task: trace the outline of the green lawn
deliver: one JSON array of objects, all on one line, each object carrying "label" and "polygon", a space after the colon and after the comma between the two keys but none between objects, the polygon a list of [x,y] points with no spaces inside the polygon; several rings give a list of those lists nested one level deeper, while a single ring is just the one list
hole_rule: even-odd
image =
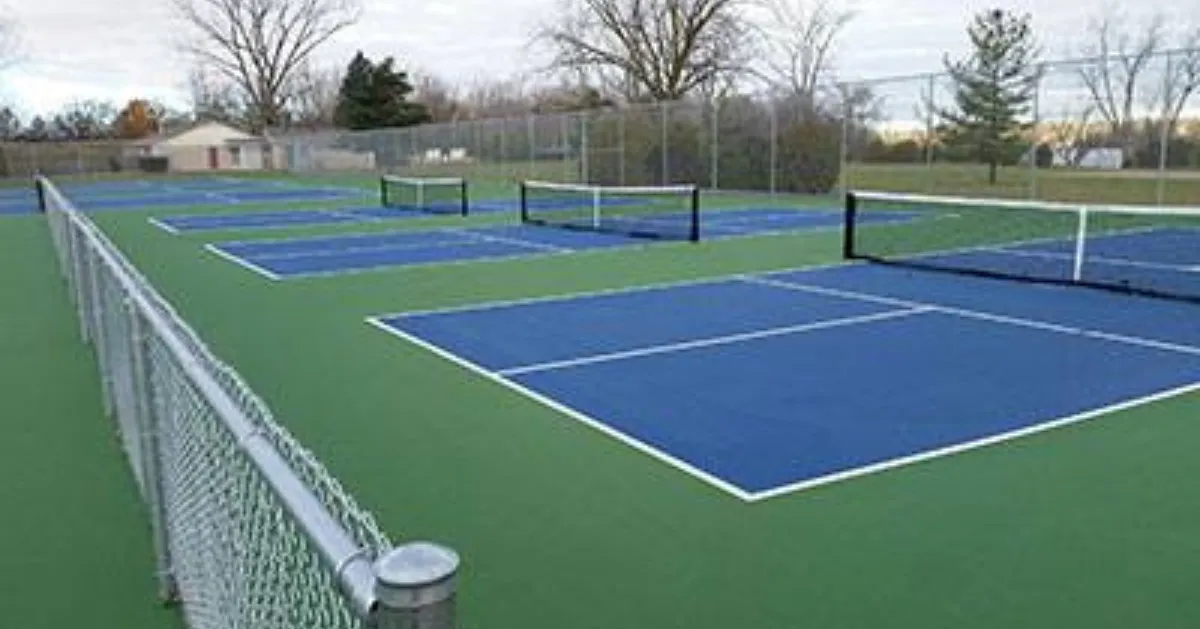
[{"label": "green lawn", "polygon": [[[836,233],[767,236],[694,244],[667,244],[544,258],[391,270],[274,284],[203,251],[207,239],[267,237],[352,230],[330,227],[172,236],[148,224],[144,212],[100,214],[99,223],[222,356],[239,370],[282,419],[378,517],[394,539],[430,538],[450,544],[465,557],[460,606],[463,627],[522,629],[892,627],[930,628],[1195,627],[1200,601],[1193,592],[1200,551],[1200,502],[1194,499],[1193,479],[1199,475],[1200,394],[1183,397],[998,446],[759,503],[746,505],[551,410],[367,326],[364,316],[410,309],[557,294],[836,262],[840,245]],[[131,521],[118,527],[135,552],[114,542],[125,556],[143,559],[143,584],[125,584],[130,617],[154,616],[145,529],[97,407],[94,376],[72,334],[44,239],[29,232],[19,256],[34,288],[50,285],[64,326],[59,351],[76,355],[81,402],[94,435],[87,440],[117,478],[105,490]],[[374,225],[410,229],[460,223],[458,218],[440,217]],[[90,457],[85,471],[71,476],[98,483]],[[719,196],[732,203],[761,197]],[[26,464],[9,477],[29,478]],[[28,541],[11,542],[30,556]],[[507,220],[481,215],[470,222]],[[13,378],[27,377],[24,361]]]},{"label": "green lawn", "polygon": [[[1123,203],[1154,204],[1158,198],[1158,173],[1151,171],[1096,171],[1057,169],[1041,169],[1034,171],[1026,167],[1005,167],[1000,170],[997,184],[988,184],[986,166],[936,163],[929,167],[924,164],[896,164],[857,163],[849,165],[843,178],[850,188],[965,196],[1032,198],[1061,201],[1084,201],[1100,203]],[[1179,205],[1200,205],[1200,173],[1192,171],[1169,171],[1163,185],[1164,203]]]},{"label": "green lawn", "polygon": [[90,626],[129,629],[160,629],[178,626],[177,615],[156,603],[148,520],[110,422],[101,409],[98,375],[90,348],[81,343],[78,322],[59,273],[44,220],[40,216],[0,217],[0,386],[0,421],[3,425],[0,452],[0,504],[4,507],[0,527],[0,616],[3,627],[38,628]]}]

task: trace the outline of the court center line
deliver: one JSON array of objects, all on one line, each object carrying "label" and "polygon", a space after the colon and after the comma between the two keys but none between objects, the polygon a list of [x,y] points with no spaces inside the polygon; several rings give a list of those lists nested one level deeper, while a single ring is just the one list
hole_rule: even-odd
[{"label": "court center line", "polygon": [[1086,328],[1071,326],[1032,319],[912,300],[894,298],[862,292],[803,284],[761,277],[743,276],[742,281],[785,289],[906,308],[927,307],[932,311],[964,318],[1045,331],[1161,350],[1200,357],[1200,347],[1113,333]]},{"label": "court center line", "polygon": [[149,217],[148,222],[157,227],[173,235],[179,235],[181,232],[174,227],[162,221],[155,217]]},{"label": "court center line", "polygon": [[503,369],[495,373],[508,377],[623,360],[737,343],[779,336],[797,334],[905,317],[932,311],[932,307],[917,306],[864,315],[824,320],[800,324],[652,346],[601,354]]}]

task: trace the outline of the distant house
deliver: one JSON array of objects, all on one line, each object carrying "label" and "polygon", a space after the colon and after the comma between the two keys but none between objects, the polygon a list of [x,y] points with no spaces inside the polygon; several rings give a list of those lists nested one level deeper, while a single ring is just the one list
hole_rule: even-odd
[{"label": "distant house", "polygon": [[130,152],[140,156],[159,156],[168,158],[170,172],[192,172],[214,170],[260,170],[273,168],[280,164],[278,148],[272,155],[266,138],[250,134],[223,123],[205,122],[168,136],[156,135],[131,143]]}]

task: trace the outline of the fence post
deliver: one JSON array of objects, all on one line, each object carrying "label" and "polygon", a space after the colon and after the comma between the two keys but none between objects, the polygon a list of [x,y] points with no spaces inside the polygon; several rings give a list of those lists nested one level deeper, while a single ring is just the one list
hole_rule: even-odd
[{"label": "fence post", "polygon": [[375,614],[374,629],[456,629],[456,603],[457,577],[460,561],[458,555],[450,548],[427,542],[413,542],[393,549],[374,563],[376,579],[375,592],[378,604]]},{"label": "fence post", "polygon": [[[839,168],[841,187],[841,192],[843,196],[849,193],[851,187],[850,170],[850,152],[849,147],[851,122],[854,114],[852,99],[844,96],[843,101],[841,132],[841,140],[839,150]],[[839,91],[845,95],[850,95],[852,87],[850,83],[843,83]]]},{"label": "fence post", "polygon": [[587,112],[581,112],[579,116],[580,131],[579,152],[579,182],[587,184],[593,183],[590,176],[589,155],[589,133],[588,116]]},{"label": "fence post", "polygon": [[618,163],[619,185],[626,185],[626,148],[625,137],[627,108],[619,110],[620,114],[618,118]]},{"label": "fence post", "polygon": [[[1171,104],[1164,101],[1162,114],[1160,118],[1160,143],[1158,173],[1156,185],[1156,203],[1161,206],[1165,203],[1167,170],[1170,138],[1170,129],[1168,123]],[[1171,51],[1166,53],[1166,70],[1164,76],[1163,95],[1164,99],[1173,92],[1171,83],[1173,71]]]},{"label": "fence post", "polygon": [[711,123],[710,132],[710,187],[714,190],[720,190],[719,179],[719,157],[720,153],[719,128],[720,102],[718,98],[714,97],[711,99],[710,112]]},{"label": "fence post", "polygon": [[777,187],[778,159],[778,125],[776,103],[774,99],[768,100],[769,120],[769,193],[772,197],[776,195]]},{"label": "fence post", "polygon": [[1041,142],[1041,117],[1040,113],[1043,78],[1047,69],[1047,64],[1038,64],[1038,75],[1035,83],[1032,101],[1033,127],[1033,135],[1028,155],[1030,172],[1029,195],[1030,200],[1038,198],[1039,192],[1039,168],[1038,159]]},{"label": "fence post", "polygon": [[936,91],[937,74],[931,73],[928,78],[925,108],[926,112],[926,130],[925,147],[926,169],[926,192],[931,193],[935,192],[934,159],[934,150],[933,139],[935,127]]},{"label": "fence post", "polygon": [[669,138],[669,101],[663,101],[660,106],[661,138],[661,162],[660,185],[668,185],[670,181],[669,164],[669,150],[668,146]]},{"label": "fence post", "polygon": [[179,592],[174,576],[170,550],[169,535],[162,470],[161,444],[159,431],[161,427],[153,400],[153,385],[149,345],[142,318],[133,303],[125,303],[125,309],[130,319],[131,331],[130,348],[131,352],[135,406],[135,420],[138,425],[141,457],[140,463],[146,501],[150,510],[159,598],[164,603],[177,603]]}]

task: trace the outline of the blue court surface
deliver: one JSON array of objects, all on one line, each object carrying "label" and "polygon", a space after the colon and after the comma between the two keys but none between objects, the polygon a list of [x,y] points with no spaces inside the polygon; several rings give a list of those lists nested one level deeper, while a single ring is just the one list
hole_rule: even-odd
[{"label": "blue court surface", "polygon": [[[425,213],[399,208],[386,207],[375,205],[365,205],[323,209],[301,210],[262,211],[189,215],[176,215],[152,218],[151,222],[163,229],[173,233],[195,232],[217,230],[277,228],[355,223],[366,223],[390,220],[437,216],[438,214]],[[508,211],[515,214],[518,210],[516,202],[479,202],[471,206],[470,213],[482,213]]]},{"label": "blue court surface", "polygon": [[[208,177],[191,179],[150,179],[62,183],[60,187],[78,208],[84,211],[116,210],[203,205],[233,205],[247,203],[342,201],[355,198],[365,198],[372,194],[362,189],[345,187],[304,185],[267,179],[240,179],[232,177]],[[7,190],[0,194],[0,213],[32,213],[36,211],[36,199],[31,185],[26,188]]]},{"label": "blue court surface", "polygon": [[[165,216],[151,219],[152,223],[172,233],[179,233],[231,229],[256,229],[355,223],[366,223],[387,220],[427,217],[437,215],[398,208],[375,206],[359,206],[329,209],[270,211]],[[520,209],[519,202],[514,200],[493,199],[470,202],[469,214],[508,212],[516,216]],[[530,200],[529,207],[562,207],[566,204],[561,200],[548,199]],[[607,199],[604,205],[620,205],[634,203],[626,199]]]},{"label": "blue court surface", "polygon": [[1090,419],[1114,411],[1200,389],[1200,306],[1082,288],[1032,284],[878,265],[856,264],[609,292],[372,317],[369,323],[539,402],[745,501],[760,500],[831,482],[959,452]]},{"label": "blue court surface", "polygon": [[[503,259],[533,255],[561,254],[643,244],[648,241],[619,234],[584,231],[525,225],[495,226],[418,231],[395,231],[378,233],[214,243],[206,246],[212,252],[271,279],[278,279],[339,274],[384,268],[443,263]],[[798,230],[839,228],[842,221],[840,212],[820,210],[748,209],[709,212],[702,220],[702,238],[711,240]],[[912,220],[914,214],[896,212],[874,219],[882,222]]]}]

